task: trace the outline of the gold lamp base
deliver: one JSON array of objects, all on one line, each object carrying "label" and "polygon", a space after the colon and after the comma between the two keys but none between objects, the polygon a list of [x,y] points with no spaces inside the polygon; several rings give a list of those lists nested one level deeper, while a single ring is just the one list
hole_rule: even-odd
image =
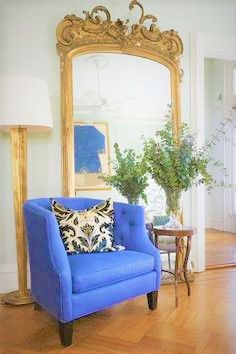
[{"label": "gold lamp base", "polygon": [[31,304],[33,301],[30,290],[27,287],[27,255],[25,235],[24,224],[23,210],[22,206],[27,198],[27,192],[26,194],[27,187],[26,183],[27,179],[27,128],[23,127],[12,127],[11,130],[12,165],[13,179],[14,202],[16,233],[17,264],[18,266],[18,278],[19,290],[3,295],[1,302],[2,304],[19,305]]},{"label": "gold lamp base", "polygon": [[31,304],[34,302],[31,296],[30,290],[27,290],[26,294],[20,294],[20,292],[18,291],[11,292],[6,294],[2,297],[1,303],[3,304],[20,305]]}]

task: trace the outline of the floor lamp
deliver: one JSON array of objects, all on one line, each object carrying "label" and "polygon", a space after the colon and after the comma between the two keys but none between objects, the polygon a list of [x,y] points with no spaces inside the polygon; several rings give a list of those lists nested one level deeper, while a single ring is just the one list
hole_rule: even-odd
[{"label": "floor lamp", "polygon": [[22,77],[0,77],[0,130],[6,131],[10,132],[11,138],[12,177],[13,181],[14,208],[15,216],[16,238],[17,261],[18,269],[18,290],[7,294],[2,299],[3,303],[18,305],[27,304],[32,302],[30,292],[27,288],[27,250],[25,236],[22,205],[27,198],[27,132],[40,131],[45,131],[52,128],[52,120],[47,86],[46,82],[38,79]]}]

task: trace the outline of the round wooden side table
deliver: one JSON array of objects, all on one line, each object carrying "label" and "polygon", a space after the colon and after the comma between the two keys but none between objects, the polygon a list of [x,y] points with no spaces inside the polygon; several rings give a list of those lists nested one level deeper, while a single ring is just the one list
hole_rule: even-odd
[{"label": "round wooden side table", "polygon": [[[188,278],[187,269],[188,262],[191,246],[191,239],[194,234],[195,230],[193,227],[183,226],[179,229],[166,228],[165,226],[155,226],[153,230],[155,241],[155,245],[158,249],[158,236],[164,236],[175,237],[176,255],[175,266],[175,270],[174,272],[166,270],[161,270],[171,274],[174,276],[175,292],[175,302],[176,308],[178,305],[178,279],[180,274],[183,273],[185,281],[187,286],[188,296],[192,295]],[[179,259],[181,250],[184,243],[184,238],[187,238],[187,242],[185,255],[182,269],[179,269]]]}]

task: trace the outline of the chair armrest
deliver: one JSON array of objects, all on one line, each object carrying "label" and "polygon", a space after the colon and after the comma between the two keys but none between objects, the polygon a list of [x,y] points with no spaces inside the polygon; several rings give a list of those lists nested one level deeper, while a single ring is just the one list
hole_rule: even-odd
[{"label": "chair armrest", "polygon": [[155,269],[157,272],[161,272],[161,266],[160,253],[158,249],[152,244],[147,234],[147,229],[146,231],[145,226],[142,230],[139,226],[133,226],[130,230],[129,237],[125,238],[123,242],[123,244],[126,248],[126,249],[144,253],[148,254],[154,257],[155,263]]},{"label": "chair armrest", "polygon": [[29,253],[31,273],[31,282],[32,294],[36,301],[40,303],[45,308],[61,322],[67,322],[72,320],[72,304],[71,300],[72,292],[72,288],[71,273],[68,258],[61,239],[58,225],[55,217],[52,212],[39,206],[32,201],[28,201],[23,206],[29,249]]},{"label": "chair armrest", "polygon": [[[144,208],[140,206],[125,204],[121,204],[117,211],[115,229],[115,236],[118,242],[119,242],[129,250],[131,250],[148,254],[154,257],[154,268],[160,276],[161,274],[161,264],[160,253],[158,249],[153,245],[148,236],[148,232],[146,228],[144,210]],[[158,280],[158,284],[157,288],[159,288],[160,283]]]}]

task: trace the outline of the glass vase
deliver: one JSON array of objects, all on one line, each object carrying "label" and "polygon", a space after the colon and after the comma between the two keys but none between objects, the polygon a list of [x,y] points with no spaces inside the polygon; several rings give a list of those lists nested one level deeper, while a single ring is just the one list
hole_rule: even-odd
[{"label": "glass vase", "polygon": [[181,209],[182,199],[182,191],[169,189],[165,189],[166,199],[166,213],[169,217],[169,221],[165,226],[165,227],[175,229],[181,229],[182,225],[179,220],[180,220],[181,216],[182,208]]},{"label": "glass vase", "polygon": [[139,198],[137,197],[127,197],[127,198],[129,204],[138,205],[139,203]]}]

